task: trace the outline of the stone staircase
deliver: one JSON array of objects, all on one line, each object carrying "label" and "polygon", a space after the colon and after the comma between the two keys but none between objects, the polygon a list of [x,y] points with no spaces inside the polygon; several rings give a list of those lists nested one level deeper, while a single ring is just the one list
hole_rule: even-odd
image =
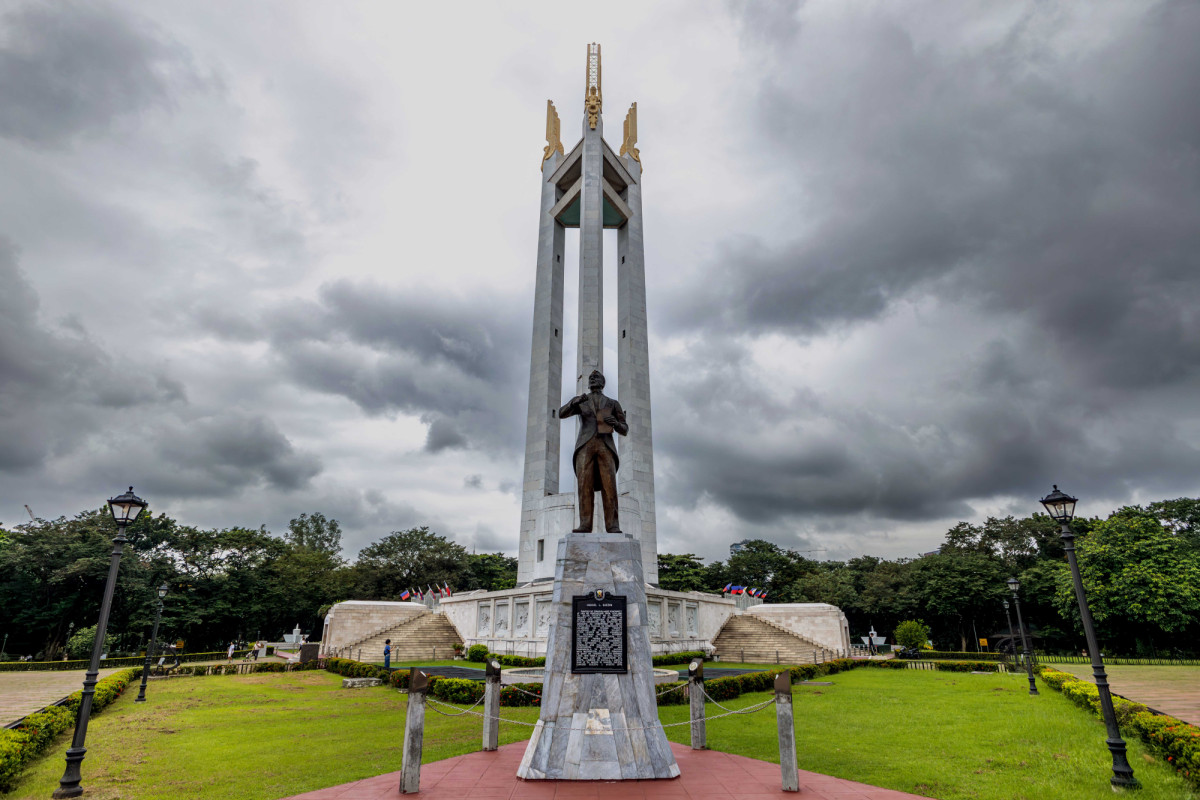
[{"label": "stone staircase", "polygon": [[452,659],[454,645],[463,643],[457,631],[444,614],[426,611],[409,620],[371,635],[342,649],[340,656],[370,663],[383,663],[385,640],[391,639],[392,653],[391,664],[409,661]]},{"label": "stone staircase", "polygon": [[737,662],[795,664],[815,663],[837,657],[835,652],[824,649],[816,643],[775,624],[748,614],[738,614],[730,617],[713,640],[715,651],[722,661]]}]

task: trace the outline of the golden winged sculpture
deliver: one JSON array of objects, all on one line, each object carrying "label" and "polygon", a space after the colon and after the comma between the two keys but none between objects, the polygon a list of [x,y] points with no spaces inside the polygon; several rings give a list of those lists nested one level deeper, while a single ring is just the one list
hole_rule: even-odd
[{"label": "golden winged sculpture", "polygon": [[546,134],[547,144],[544,149],[543,164],[555,152],[562,156],[565,151],[560,137],[561,129],[560,120],[552,101],[547,100]]},{"label": "golden winged sculpture", "polygon": [[624,139],[619,152],[622,156],[628,154],[640,164],[640,154],[638,148],[636,147],[638,135],[637,130],[637,102],[632,104],[624,123]]}]

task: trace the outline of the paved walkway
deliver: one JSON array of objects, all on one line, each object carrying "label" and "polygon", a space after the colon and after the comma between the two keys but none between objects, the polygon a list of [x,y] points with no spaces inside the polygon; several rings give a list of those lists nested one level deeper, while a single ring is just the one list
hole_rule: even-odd
[{"label": "paved walkway", "polygon": [[[432,800],[448,800],[508,798],[594,800],[637,800],[659,798],[675,800],[762,800],[766,798],[799,797],[821,800],[905,800],[919,796],[808,772],[800,771],[801,795],[782,792],[779,765],[715,751],[694,751],[685,745],[671,744],[682,774],[678,779],[627,781],[524,781],[514,776],[528,742],[522,741],[503,746],[493,753],[481,751],[424,765],[421,774],[421,790],[416,797]],[[285,800],[372,800],[399,797],[400,771],[295,796]]]},{"label": "paved walkway", "polygon": [[[1200,726],[1200,667],[1172,666],[1161,666],[1105,665],[1110,687],[1113,692],[1190,723]],[[1075,675],[1091,682],[1093,678],[1091,665],[1081,664],[1050,664],[1049,666]]]},{"label": "paved walkway", "polygon": [[[55,702],[81,688],[87,670],[66,671],[12,672],[0,672],[0,726],[6,725]],[[101,669],[99,674],[101,679],[115,672],[119,668]]]}]

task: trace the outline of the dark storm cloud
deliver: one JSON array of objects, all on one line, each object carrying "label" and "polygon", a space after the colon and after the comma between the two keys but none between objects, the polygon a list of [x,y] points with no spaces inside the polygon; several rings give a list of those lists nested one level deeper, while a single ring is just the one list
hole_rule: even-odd
[{"label": "dark storm cloud", "polygon": [[60,146],[78,135],[108,129],[116,120],[153,108],[170,108],[173,103],[170,89],[182,82],[201,83],[186,51],[134,16],[114,13],[106,4],[65,2],[22,6],[0,16],[0,135],[47,146]]},{"label": "dark storm cloud", "polygon": [[[763,57],[770,75],[756,101],[764,151],[801,192],[778,201],[805,232],[778,245],[749,234],[730,238],[691,292],[665,310],[666,329],[694,335],[707,363],[685,356],[664,362],[670,399],[688,410],[662,419],[655,436],[673,475],[663,482],[670,502],[693,503],[705,496],[751,522],[867,513],[894,520],[969,515],[963,500],[1037,494],[1051,472],[1068,473],[1092,492],[1113,498],[1192,487],[1200,464],[1194,391],[1200,387],[1200,183],[1200,47],[1200,5],[1166,2],[1147,9],[1127,31],[1099,49],[1073,51],[1063,40],[1080,32],[1051,9],[1033,9],[988,46],[919,42],[900,15],[855,10],[800,26],[765,25],[747,6],[746,39],[771,45]],[[884,325],[901,301],[970,310],[973,335],[964,338],[961,373],[942,376],[931,352],[906,354],[910,383],[895,387],[894,400],[841,397],[836,386],[813,386],[810,395],[779,399],[745,364],[747,354],[722,339],[774,335],[821,347],[863,324]],[[926,323],[954,340],[953,324],[933,318]],[[715,416],[726,421],[719,429],[704,424]]]},{"label": "dark storm cloud", "polygon": [[99,422],[113,412],[143,412],[154,407],[171,407],[186,402],[184,389],[174,378],[151,366],[131,370],[123,368],[89,338],[85,329],[74,319],[56,325],[41,318],[39,298],[19,267],[17,251],[8,240],[0,240],[0,307],[0,469],[19,471],[39,468],[50,455],[69,453],[78,448]]},{"label": "dark storm cloud", "polygon": [[518,446],[521,432],[511,421],[519,418],[523,358],[517,354],[528,347],[516,310],[478,298],[462,299],[422,292],[404,292],[376,285],[340,281],[322,288],[316,302],[293,304],[273,314],[268,324],[272,346],[289,378],[304,387],[347,397],[369,414],[415,413],[429,426],[426,449],[431,452],[481,445]]},{"label": "dark storm cloud", "polygon": [[218,497],[255,489],[272,488],[287,492],[303,488],[322,470],[317,456],[298,451],[272,420],[259,415],[231,412],[172,425],[161,425],[148,437],[155,452],[147,458],[147,463],[161,463],[169,468],[148,475],[144,482],[149,490],[175,497]]}]

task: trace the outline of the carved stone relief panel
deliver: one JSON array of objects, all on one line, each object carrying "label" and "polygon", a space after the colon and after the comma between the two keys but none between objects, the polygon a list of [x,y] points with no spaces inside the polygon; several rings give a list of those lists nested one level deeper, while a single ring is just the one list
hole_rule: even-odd
[{"label": "carved stone relief panel", "polygon": [[647,605],[647,613],[648,629],[651,637],[661,637],[662,625],[661,602],[656,600],[648,600]]},{"label": "carved stone relief panel", "polygon": [[698,610],[696,606],[689,605],[685,607],[685,621],[687,636],[694,637],[698,636]]},{"label": "carved stone relief panel", "polygon": [[541,638],[547,637],[550,623],[551,603],[549,599],[537,599],[536,604],[536,637]]},{"label": "carved stone relief panel", "polygon": [[485,602],[481,602],[478,608],[477,637],[485,637],[491,635],[491,610],[490,603]]},{"label": "carved stone relief panel", "polygon": [[680,634],[679,603],[668,603],[668,632],[670,637],[678,637]]},{"label": "carved stone relief panel", "polygon": [[528,638],[530,633],[529,603],[526,601],[517,601],[514,606],[515,621],[514,626],[514,636],[521,638]]},{"label": "carved stone relief panel", "polygon": [[496,604],[495,631],[497,637],[507,637],[509,634],[509,604],[506,602]]}]

